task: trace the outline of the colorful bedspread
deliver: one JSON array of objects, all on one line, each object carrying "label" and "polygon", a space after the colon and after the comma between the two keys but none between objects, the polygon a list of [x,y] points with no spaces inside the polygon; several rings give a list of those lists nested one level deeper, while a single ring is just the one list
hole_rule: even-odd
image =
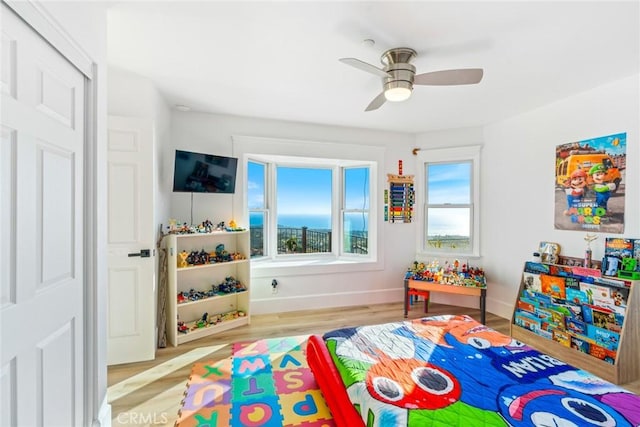
[{"label": "colorful bedspread", "polygon": [[430,426],[434,427],[469,426],[640,426],[640,397],[622,388],[535,350],[479,323],[468,316],[435,316],[416,320],[336,330],[323,336],[352,402],[367,426]]}]

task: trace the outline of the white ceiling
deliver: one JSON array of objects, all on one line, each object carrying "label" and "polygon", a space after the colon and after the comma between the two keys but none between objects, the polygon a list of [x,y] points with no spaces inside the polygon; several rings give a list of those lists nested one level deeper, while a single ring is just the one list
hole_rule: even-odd
[{"label": "white ceiling", "polygon": [[[611,2],[470,1],[422,2],[385,1],[261,2],[180,1],[115,2],[110,8],[108,22],[108,64],[150,78],[171,105],[186,104],[195,111],[417,133],[437,129],[477,126],[491,123],[640,71],[640,9],[637,1]],[[465,86],[415,86],[411,99],[402,103],[387,103],[378,110],[364,113],[365,106],[381,91],[381,78],[338,62],[339,57],[354,57],[380,67],[380,54],[388,48],[407,46],[419,51],[414,63],[419,73],[444,69],[477,67],[485,69],[481,84]],[[367,37],[376,41],[373,47],[362,43]]]}]

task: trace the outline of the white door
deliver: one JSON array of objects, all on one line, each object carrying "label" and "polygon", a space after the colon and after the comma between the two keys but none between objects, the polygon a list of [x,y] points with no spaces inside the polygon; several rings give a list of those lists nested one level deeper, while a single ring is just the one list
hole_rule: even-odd
[{"label": "white door", "polygon": [[2,46],[0,88],[1,92],[0,209],[0,311],[1,315],[0,422],[1,426],[75,426],[83,424],[84,396],[84,324],[83,303],[84,299],[83,216],[85,120],[85,77],[8,8],[2,3]]},{"label": "white door", "polygon": [[155,222],[154,218],[153,153],[154,137],[152,123],[145,119],[110,116],[108,128],[108,316],[108,365],[150,360],[154,358],[156,345],[155,322],[156,303],[155,290]]}]

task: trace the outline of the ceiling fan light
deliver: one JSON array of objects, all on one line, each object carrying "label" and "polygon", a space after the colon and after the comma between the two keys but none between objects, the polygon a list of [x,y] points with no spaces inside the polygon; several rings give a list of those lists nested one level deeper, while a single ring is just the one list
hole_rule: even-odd
[{"label": "ceiling fan light", "polygon": [[412,92],[410,88],[406,87],[392,87],[385,90],[384,94],[387,101],[394,102],[398,102],[407,100],[411,95]]}]

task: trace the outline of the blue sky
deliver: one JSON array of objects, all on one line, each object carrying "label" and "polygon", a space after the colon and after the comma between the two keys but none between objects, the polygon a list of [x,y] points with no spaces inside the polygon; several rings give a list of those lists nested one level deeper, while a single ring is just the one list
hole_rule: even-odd
[{"label": "blue sky", "polygon": [[[431,163],[426,171],[429,184],[428,193],[428,200],[430,204],[468,204],[471,200],[471,162],[462,163]],[[429,235],[469,235],[469,209],[438,209],[432,210],[429,218],[428,231]]]},{"label": "blue sky", "polygon": [[[278,198],[278,213],[288,215],[292,214],[303,215],[331,215],[331,199],[332,173],[331,169],[319,169],[279,167],[277,174]],[[347,208],[363,208],[364,199],[368,202],[369,188],[369,176],[364,168],[348,169],[347,175],[346,198]],[[248,196],[249,208],[262,207],[263,203],[264,185],[263,168],[250,161],[248,169]]]}]

